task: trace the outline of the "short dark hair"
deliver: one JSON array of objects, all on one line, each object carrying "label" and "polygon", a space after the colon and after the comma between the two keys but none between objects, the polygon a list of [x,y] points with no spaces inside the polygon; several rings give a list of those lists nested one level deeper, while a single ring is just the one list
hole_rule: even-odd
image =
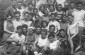
[{"label": "short dark hair", "polygon": [[55,25],[50,25],[49,28],[54,27],[55,29]]},{"label": "short dark hair", "polygon": [[56,16],[56,14],[55,13],[51,13],[51,17],[52,15]]},{"label": "short dark hair", "polygon": [[15,11],[14,14],[14,15],[19,14],[21,13],[19,11]]},{"label": "short dark hair", "polygon": [[83,5],[83,2],[81,1],[79,1],[75,4],[78,5],[80,4]]},{"label": "short dark hair", "polygon": [[27,14],[29,15],[29,12],[24,12],[24,15]]},{"label": "short dark hair", "polygon": [[47,34],[47,29],[41,29],[41,33],[44,32],[45,32],[46,36]]},{"label": "short dark hair", "polygon": [[43,27],[43,23],[45,22],[48,27],[48,22],[46,21],[42,21],[41,23],[41,27]]},{"label": "short dark hair", "polygon": [[17,30],[20,29],[22,29],[22,26],[17,26]]},{"label": "short dark hair", "polygon": [[23,23],[22,28],[26,28],[27,30],[28,27],[25,23],[24,25]]},{"label": "short dark hair", "polygon": [[55,38],[55,35],[54,34],[50,34],[49,33],[48,38],[52,37]]}]

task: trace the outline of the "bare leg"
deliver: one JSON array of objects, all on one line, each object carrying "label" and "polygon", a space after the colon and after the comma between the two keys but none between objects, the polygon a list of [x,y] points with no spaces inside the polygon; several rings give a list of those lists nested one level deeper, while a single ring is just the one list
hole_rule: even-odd
[{"label": "bare leg", "polygon": [[74,45],[72,39],[69,38],[69,41],[71,49],[71,53],[74,53]]}]

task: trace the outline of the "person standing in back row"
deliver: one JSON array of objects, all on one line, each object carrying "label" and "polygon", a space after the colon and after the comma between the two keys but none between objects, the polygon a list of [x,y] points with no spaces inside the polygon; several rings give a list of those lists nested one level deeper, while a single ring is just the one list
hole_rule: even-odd
[{"label": "person standing in back row", "polygon": [[72,14],[74,17],[74,22],[78,22],[79,24],[79,32],[78,36],[80,40],[79,39],[79,44],[78,49],[81,45],[81,40],[83,32],[85,25],[84,26],[85,18],[85,10],[83,10],[83,3],[81,2],[77,2],[77,8]]}]

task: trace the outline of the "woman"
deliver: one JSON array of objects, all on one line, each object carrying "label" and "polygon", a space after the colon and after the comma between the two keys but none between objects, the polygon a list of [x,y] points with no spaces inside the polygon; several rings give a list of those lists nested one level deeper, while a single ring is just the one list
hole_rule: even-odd
[{"label": "woman", "polygon": [[[75,20],[74,19],[72,15],[69,15],[69,17],[70,23],[69,23],[67,32],[68,34],[68,39],[71,46],[71,53],[75,52],[74,51],[74,49],[73,38],[76,37],[77,33],[78,35],[78,23],[73,21]],[[78,38],[78,37],[77,36],[77,38]]]},{"label": "woman", "polygon": [[41,24],[42,29],[47,29],[48,31],[47,25],[48,27],[48,22],[46,21],[42,21]]},{"label": "woman", "polygon": [[14,30],[14,28],[12,20],[12,16],[8,15],[7,18],[8,19],[4,21],[4,33],[3,37],[2,42],[4,42],[9,38],[11,34],[15,33]]},{"label": "woman", "polygon": [[34,54],[32,50],[33,45],[35,41],[35,37],[34,28],[33,27],[29,27],[27,36],[26,37],[26,43],[27,45],[26,46],[27,50],[26,48],[27,52],[25,52],[29,54],[27,55],[31,54],[29,55],[33,55]]},{"label": "woman", "polygon": [[23,53],[23,48],[25,40],[25,37],[22,33],[22,28],[23,27],[19,26],[17,28],[17,33],[12,34],[6,41],[7,43],[8,44],[6,49],[2,49],[1,52],[2,55],[4,54],[7,55],[17,55],[15,54],[21,55],[22,51]]}]

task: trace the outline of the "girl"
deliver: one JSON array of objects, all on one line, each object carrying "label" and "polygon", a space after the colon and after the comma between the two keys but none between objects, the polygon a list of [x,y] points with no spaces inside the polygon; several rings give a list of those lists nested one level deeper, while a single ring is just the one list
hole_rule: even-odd
[{"label": "girl", "polygon": [[47,29],[48,31],[47,25],[48,27],[48,22],[44,21],[42,21],[41,24],[42,29]]},{"label": "girl", "polygon": [[[75,23],[72,15],[69,15],[69,17],[70,23],[69,23],[67,32],[68,34],[68,39],[71,46],[71,53],[75,52],[74,51],[74,49],[73,38],[76,37],[77,33],[78,35],[78,23],[76,21]],[[77,36],[77,38],[78,38],[78,37]]]},{"label": "girl", "polygon": [[28,55],[30,55],[28,54],[33,55],[34,54],[32,50],[33,45],[35,41],[35,37],[34,28],[33,27],[29,27],[27,36],[26,37],[26,42],[27,46],[26,44],[27,49],[28,53],[27,51]]}]

